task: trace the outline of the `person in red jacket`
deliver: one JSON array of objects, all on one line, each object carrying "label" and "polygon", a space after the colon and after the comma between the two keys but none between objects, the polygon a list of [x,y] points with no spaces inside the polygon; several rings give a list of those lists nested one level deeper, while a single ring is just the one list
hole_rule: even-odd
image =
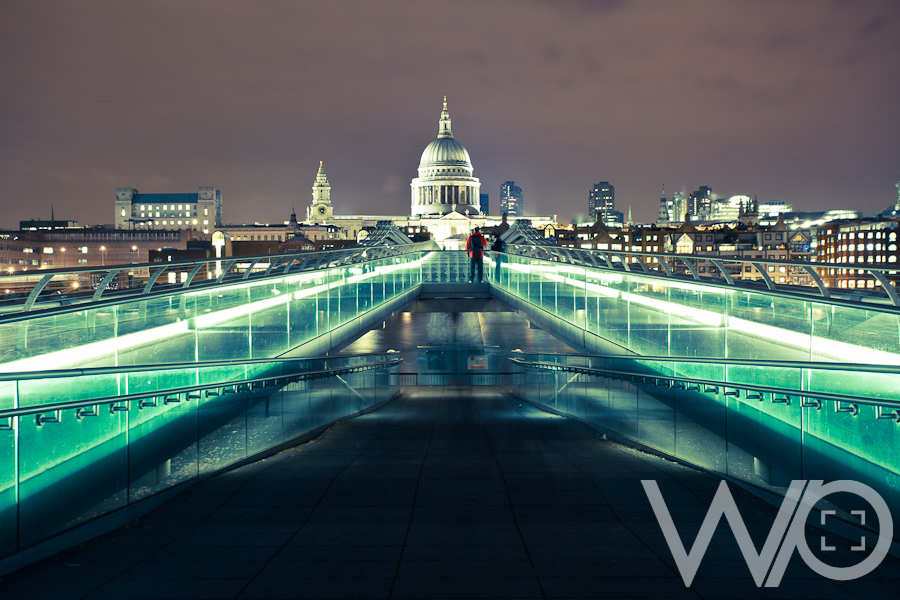
[{"label": "person in red jacket", "polygon": [[[477,283],[483,282],[483,258],[487,245],[486,239],[480,232],[480,228],[476,226],[474,230],[467,240],[466,245],[466,250],[470,259],[469,282],[473,282],[473,279],[477,279]],[[477,271],[477,278],[476,277],[476,269]]]}]

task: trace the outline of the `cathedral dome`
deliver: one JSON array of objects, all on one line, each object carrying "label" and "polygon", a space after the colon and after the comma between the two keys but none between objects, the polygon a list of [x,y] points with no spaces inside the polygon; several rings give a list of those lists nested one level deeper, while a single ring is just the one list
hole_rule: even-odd
[{"label": "cathedral dome", "polygon": [[430,143],[423,152],[421,158],[419,168],[431,168],[445,166],[451,166],[464,167],[471,171],[473,169],[469,154],[462,144],[451,137],[439,137]]},{"label": "cathedral dome", "polygon": [[445,97],[440,119],[438,137],[427,146],[422,154],[418,171],[420,176],[431,176],[463,173],[471,176],[474,170],[468,153],[464,146],[453,138],[449,113]]}]

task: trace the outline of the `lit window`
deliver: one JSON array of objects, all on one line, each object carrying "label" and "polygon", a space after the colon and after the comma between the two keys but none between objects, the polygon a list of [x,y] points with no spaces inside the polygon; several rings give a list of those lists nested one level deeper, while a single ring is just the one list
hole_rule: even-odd
[{"label": "lit window", "polygon": [[88,247],[85,246],[78,248],[78,252],[85,254],[89,253],[88,252]]},{"label": "lit window", "polygon": [[44,247],[43,249],[43,253],[46,254],[53,254],[53,252],[54,252],[52,247]]}]

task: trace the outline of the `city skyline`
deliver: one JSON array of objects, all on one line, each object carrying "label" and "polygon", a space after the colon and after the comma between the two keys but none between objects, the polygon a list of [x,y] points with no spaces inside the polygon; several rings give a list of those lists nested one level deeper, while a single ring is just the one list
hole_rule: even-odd
[{"label": "city skyline", "polygon": [[406,214],[409,210],[410,185],[423,148],[436,136],[435,118],[446,94],[456,137],[468,150],[483,192],[498,198],[501,183],[514,180],[528,197],[526,214],[557,214],[561,223],[586,214],[591,187],[601,179],[615,185],[617,210],[632,208],[635,221],[654,222],[662,184],[669,194],[709,186],[720,196],[747,194],[763,201],[784,200],[798,210],[857,209],[867,215],[896,202],[900,167],[900,80],[895,69],[900,50],[900,6],[895,2],[618,2],[339,2],[28,2],[13,0],[0,6],[0,73],[3,79],[0,178],[1,228],[14,228],[20,220],[58,218],[87,224],[112,222],[116,187],[134,187],[144,193],[188,192],[207,185],[222,191],[225,222],[286,221],[293,206],[306,206],[320,160],[328,166],[335,214]]}]

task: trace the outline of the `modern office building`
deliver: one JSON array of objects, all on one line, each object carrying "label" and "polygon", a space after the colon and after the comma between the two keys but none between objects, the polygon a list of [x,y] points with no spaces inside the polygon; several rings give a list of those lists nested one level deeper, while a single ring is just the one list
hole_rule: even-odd
[{"label": "modern office building", "polygon": [[500,210],[501,214],[505,213],[510,217],[520,217],[524,215],[524,196],[521,187],[515,185],[515,181],[507,181],[502,184],[500,194]]},{"label": "modern office building", "polygon": [[607,181],[603,181],[594,185],[589,194],[589,215],[591,219],[599,219],[602,223],[617,227],[622,227],[625,223],[624,213],[615,209],[615,188]]},{"label": "modern office building", "polygon": [[607,181],[603,181],[594,185],[589,194],[589,217],[594,218],[597,213],[601,213],[603,221],[606,222],[610,213],[615,210],[615,188]]}]

